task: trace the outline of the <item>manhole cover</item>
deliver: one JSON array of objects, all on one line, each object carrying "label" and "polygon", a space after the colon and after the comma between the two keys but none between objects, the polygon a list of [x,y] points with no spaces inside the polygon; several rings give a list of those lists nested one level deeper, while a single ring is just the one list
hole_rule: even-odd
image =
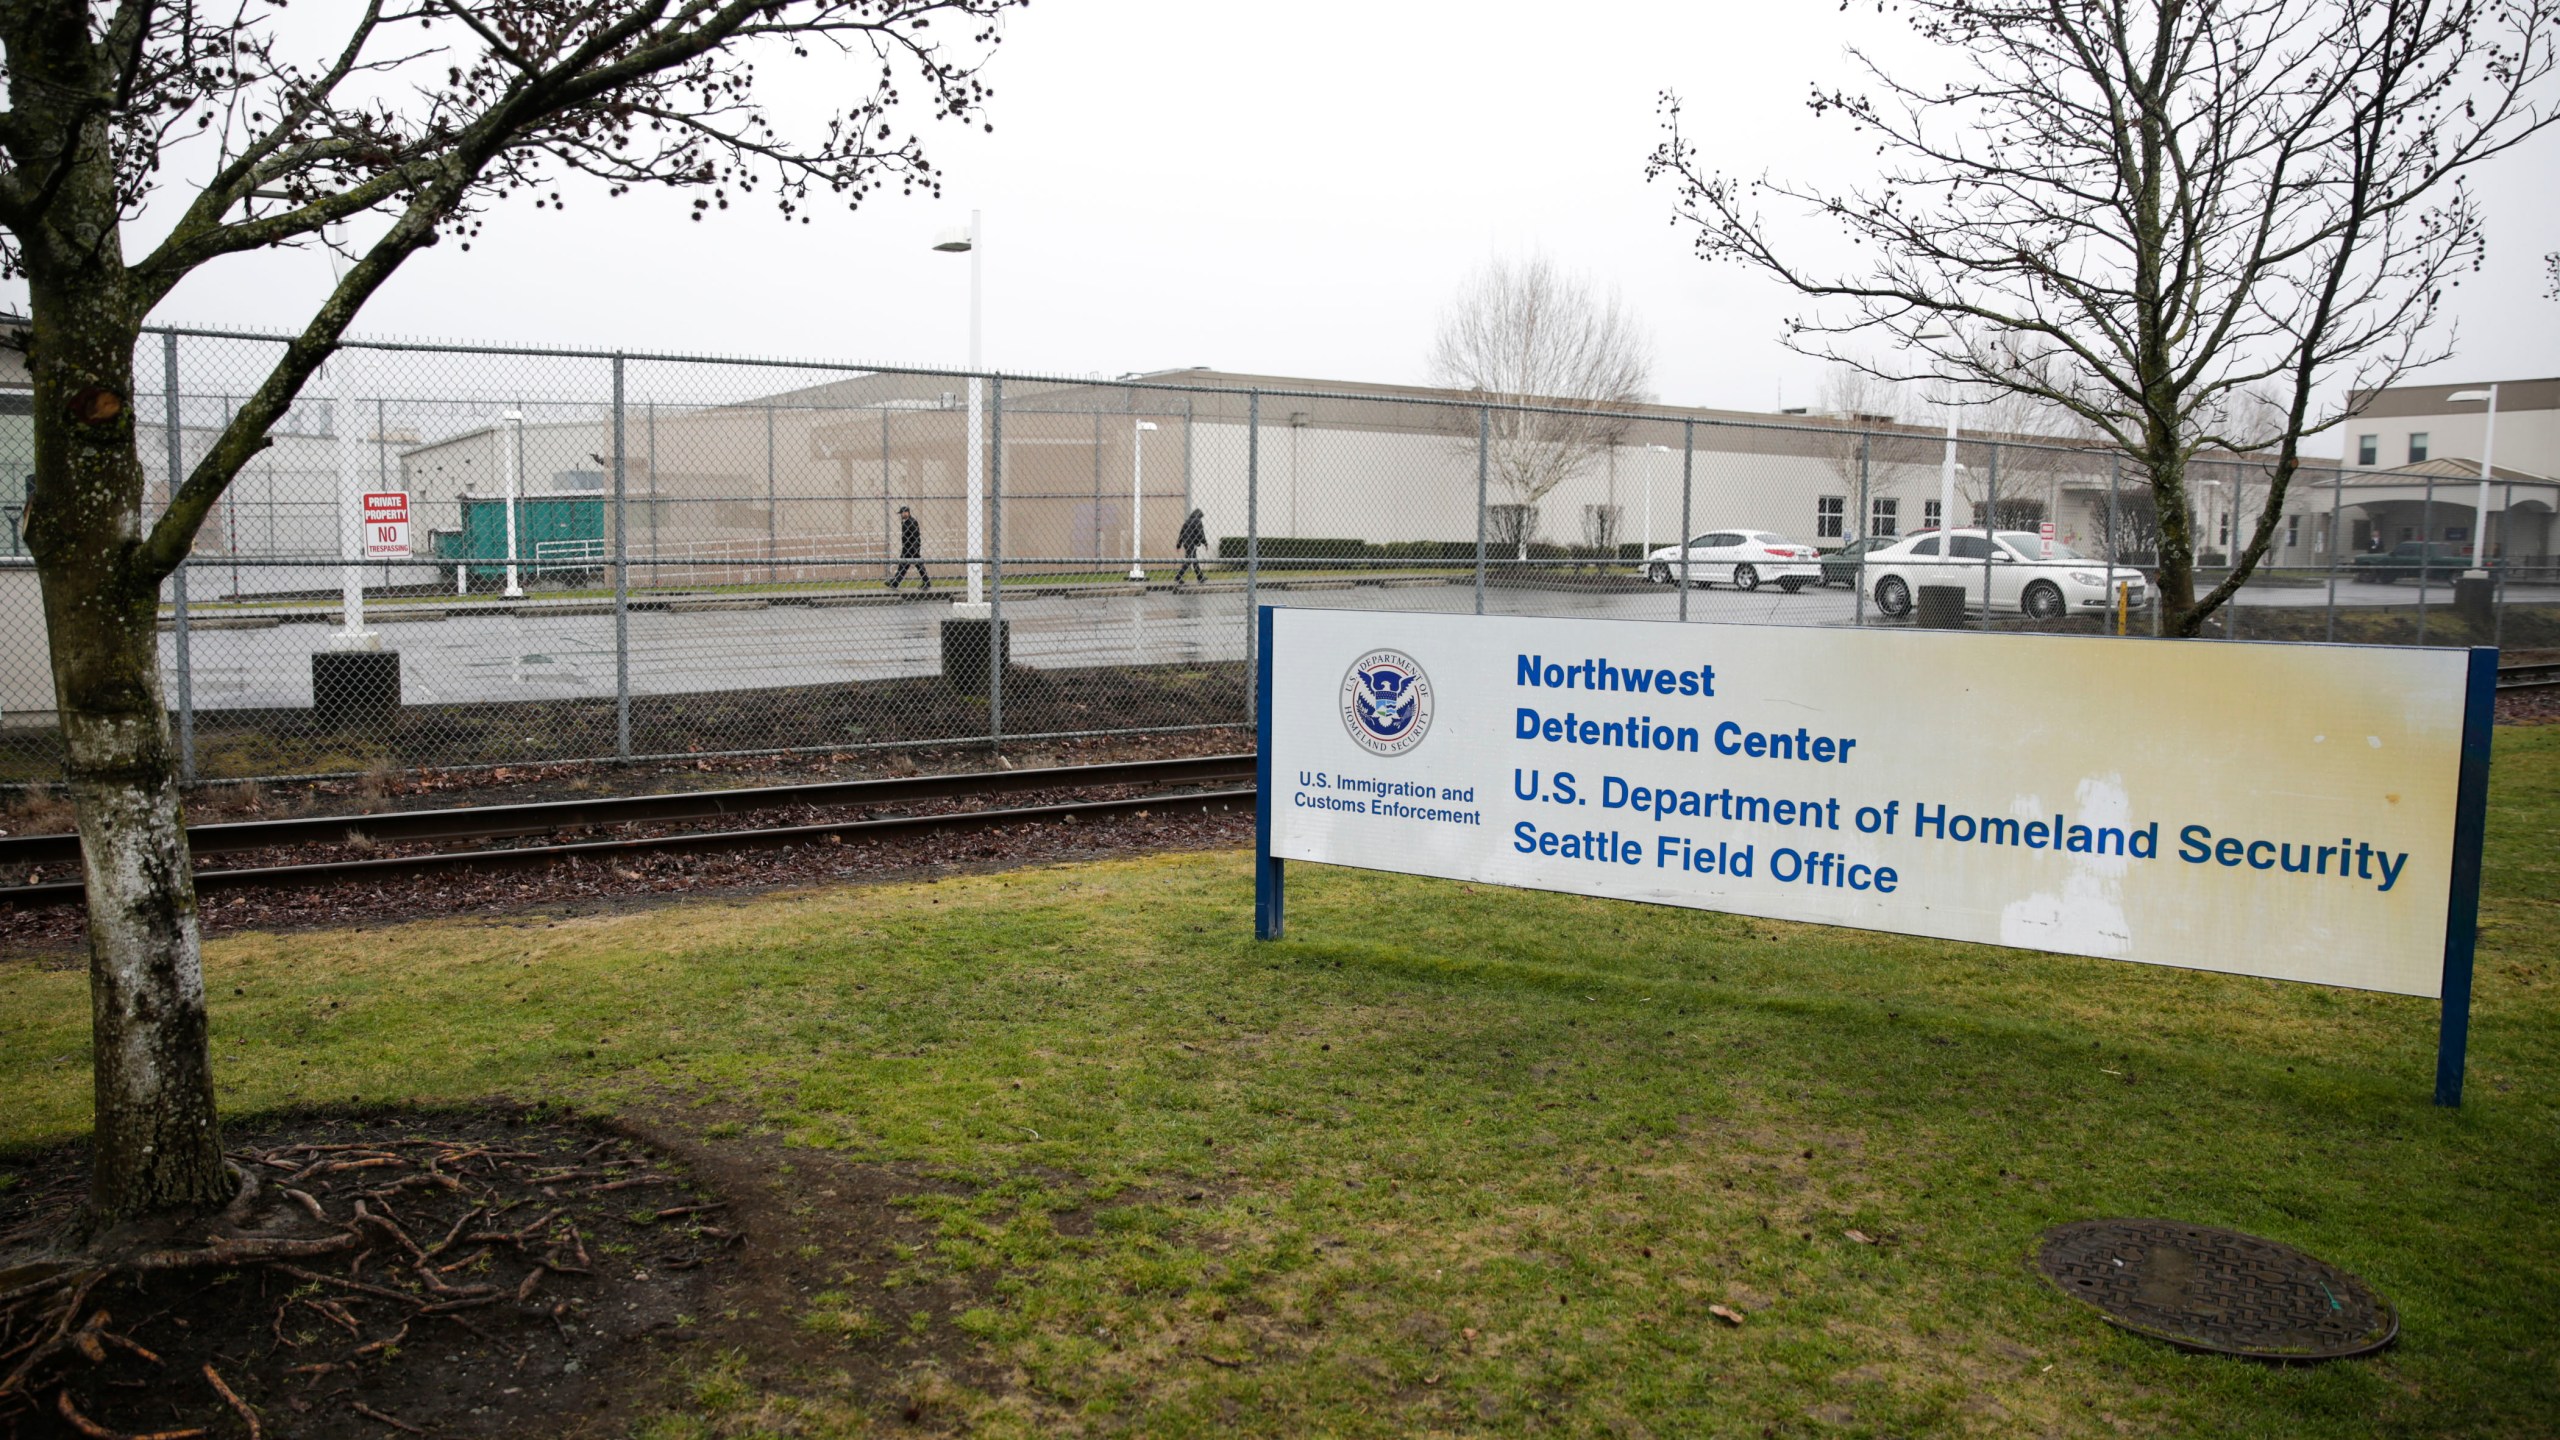
[{"label": "manhole cover", "polygon": [[2112,1324],[2187,1349],[2267,1359],[2316,1360],[2358,1356],[2381,1348],[2397,1335],[2397,1316],[2390,1304],[2353,1275],[2285,1244],[2223,1228],[2156,1219],[2078,1221],[2045,1231],[2037,1255],[2038,1268],[2063,1292],[2098,1309]]}]

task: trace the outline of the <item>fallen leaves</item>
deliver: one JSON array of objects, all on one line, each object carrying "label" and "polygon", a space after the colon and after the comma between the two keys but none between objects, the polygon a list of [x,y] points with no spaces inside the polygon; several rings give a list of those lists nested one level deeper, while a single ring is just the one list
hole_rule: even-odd
[{"label": "fallen leaves", "polygon": [[1709,1314],[1733,1326],[1740,1327],[1745,1323],[1745,1317],[1740,1311],[1722,1304],[1714,1304],[1709,1307]]}]

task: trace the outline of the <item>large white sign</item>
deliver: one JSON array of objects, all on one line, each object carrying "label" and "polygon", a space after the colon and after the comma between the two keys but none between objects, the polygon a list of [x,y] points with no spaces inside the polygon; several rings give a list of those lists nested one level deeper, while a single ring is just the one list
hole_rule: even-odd
[{"label": "large white sign", "polygon": [[1270,856],[2428,996],[2441,993],[2456,884],[2457,795],[2475,657],[2460,651],[1699,625],[1295,609],[1269,611],[1263,682]]}]

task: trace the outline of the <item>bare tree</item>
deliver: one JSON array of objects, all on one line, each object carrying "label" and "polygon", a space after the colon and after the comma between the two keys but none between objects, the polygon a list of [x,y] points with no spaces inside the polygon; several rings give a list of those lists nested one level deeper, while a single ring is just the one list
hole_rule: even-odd
[{"label": "bare tree", "polygon": [[[1825,427],[1808,437],[1812,450],[1847,492],[1844,509],[1871,509],[1872,491],[1886,485],[1897,452],[1890,446],[1880,453],[1875,447],[1876,432],[1891,430],[1902,424],[1909,403],[1903,387],[1865,367],[1835,362],[1825,368],[1816,406]],[[1844,513],[1840,542],[1865,537],[1872,526],[1872,513]],[[1835,537],[1816,536],[1818,542]]]},{"label": "bare tree", "polygon": [[[208,7],[181,0],[12,0],[0,9],[9,108],[0,117],[0,267],[27,280],[36,467],[24,531],[40,577],[87,886],[95,1049],[93,1216],[98,1223],[220,1204],[233,1192],[218,1143],[191,869],[156,658],[160,585],[191,550],[200,525],[365,303],[412,254],[450,238],[468,248],[487,206],[526,193],[538,208],[564,204],[561,176],[588,175],[616,195],[645,182],[692,189],[694,219],[761,189],[794,219],[824,195],[855,204],[886,186],[938,188],[916,138],[889,123],[903,84],[917,88],[937,119],[975,120],[986,92],[976,75],[1007,0],[364,0],[333,34],[274,0]],[[346,245],[343,276],[157,514],[148,513],[132,405],[138,327],[181,279],[227,257],[295,242],[325,243],[347,221],[373,238]],[[788,134],[763,103],[758,64],[809,57],[841,80],[842,107],[802,135]],[[134,259],[127,248],[141,228],[162,232]]]},{"label": "bare tree", "polygon": [[1964,430],[1988,443],[1983,462],[1958,471],[1958,491],[1976,521],[2006,528],[2026,528],[2058,516],[2060,487],[2074,479],[2090,485],[2104,475],[2109,456],[2088,424],[2071,411],[2017,391],[1995,391],[1967,412]]},{"label": "bare tree", "polygon": [[[1678,98],[1664,95],[1666,137],[1651,157],[1650,174],[1673,181],[1698,251],[1766,273],[1818,303],[1789,332],[1798,349],[1836,358],[1846,337],[1909,359],[1877,367],[1894,376],[2014,391],[2073,412],[2134,461],[2158,505],[2163,633],[2189,635],[2248,578],[2275,532],[2303,439],[2343,419],[2323,398],[2378,388],[2447,351],[2433,333],[2443,293],[2480,255],[2484,221],[2463,175],[2551,122],[2555,0],[1914,0],[1904,10],[1954,73],[1917,79],[1853,51],[1872,93],[1816,89],[1811,108],[1871,133],[1888,167],[1875,185],[1849,189],[1769,178],[1746,183],[1713,169],[1681,128]],[[2213,448],[2272,455],[2270,481],[2241,562],[2206,596],[2195,595],[2186,470],[2196,452]],[[1834,269],[1758,213],[1761,197],[1809,210],[1854,243],[1863,261]],[[2262,386],[2281,402],[2272,424],[2233,401]]]},{"label": "bare tree", "polygon": [[1517,262],[1495,259],[1473,277],[1444,314],[1430,364],[1435,382],[1503,407],[1489,412],[1486,450],[1489,486],[1503,498],[1496,517],[1520,559],[1527,559],[1539,500],[1623,439],[1629,418],[1620,411],[1644,401],[1652,361],[1650,341],[1614,295],[1602,299],[1585,280],[1563,273],[1543,255]]}]

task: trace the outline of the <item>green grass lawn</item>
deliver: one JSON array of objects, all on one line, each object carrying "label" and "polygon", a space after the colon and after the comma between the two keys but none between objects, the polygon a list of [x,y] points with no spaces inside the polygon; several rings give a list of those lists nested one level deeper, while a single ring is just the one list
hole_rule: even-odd
[{"label": "green grass lawn", "polygon": [[[2500,732],[2468,1108],[2430,1107],[2435,1006],[2401,998],[1305,867],[1292,876],[1292,939],[1253,944],[1244,856],[1175,856],[567,920],[427,921],[398,929],[222,939],[207,958],[220,1075],[235,1113],[311,1101],[544,1097],[656,1115],[741,1115],[785,1138],[964,1182],[916,1205],[940,1238],[905,1261],[914,1274],[967,1272],[988,1299],[955,1322],[1000,1379],[945,1397],[976,1433],[1280,1434],[2551,1436],[2560,1420],[2560,977],[2554,968],[2560,727]],[[2194,1356],[2117,1333],[2034,1277],[2027,1255],[2044,1226],[2101,1215],[2168,1215],[2274,1235],[2360,1273],[2402,1307],[2399,1346],[2369,1359],[2294,1369]],[[78,973],[0,963],[0,1144],[54,1141],[85,1124],[87,1003]],[[652,1437],[896,1432],[895,1402],[850,1391],[825,1368],[697,1354],[686,1400],[650,1425]],[[851,1346],[897,1347],[897,1296],[817,1293],[806,1324]]]}]

